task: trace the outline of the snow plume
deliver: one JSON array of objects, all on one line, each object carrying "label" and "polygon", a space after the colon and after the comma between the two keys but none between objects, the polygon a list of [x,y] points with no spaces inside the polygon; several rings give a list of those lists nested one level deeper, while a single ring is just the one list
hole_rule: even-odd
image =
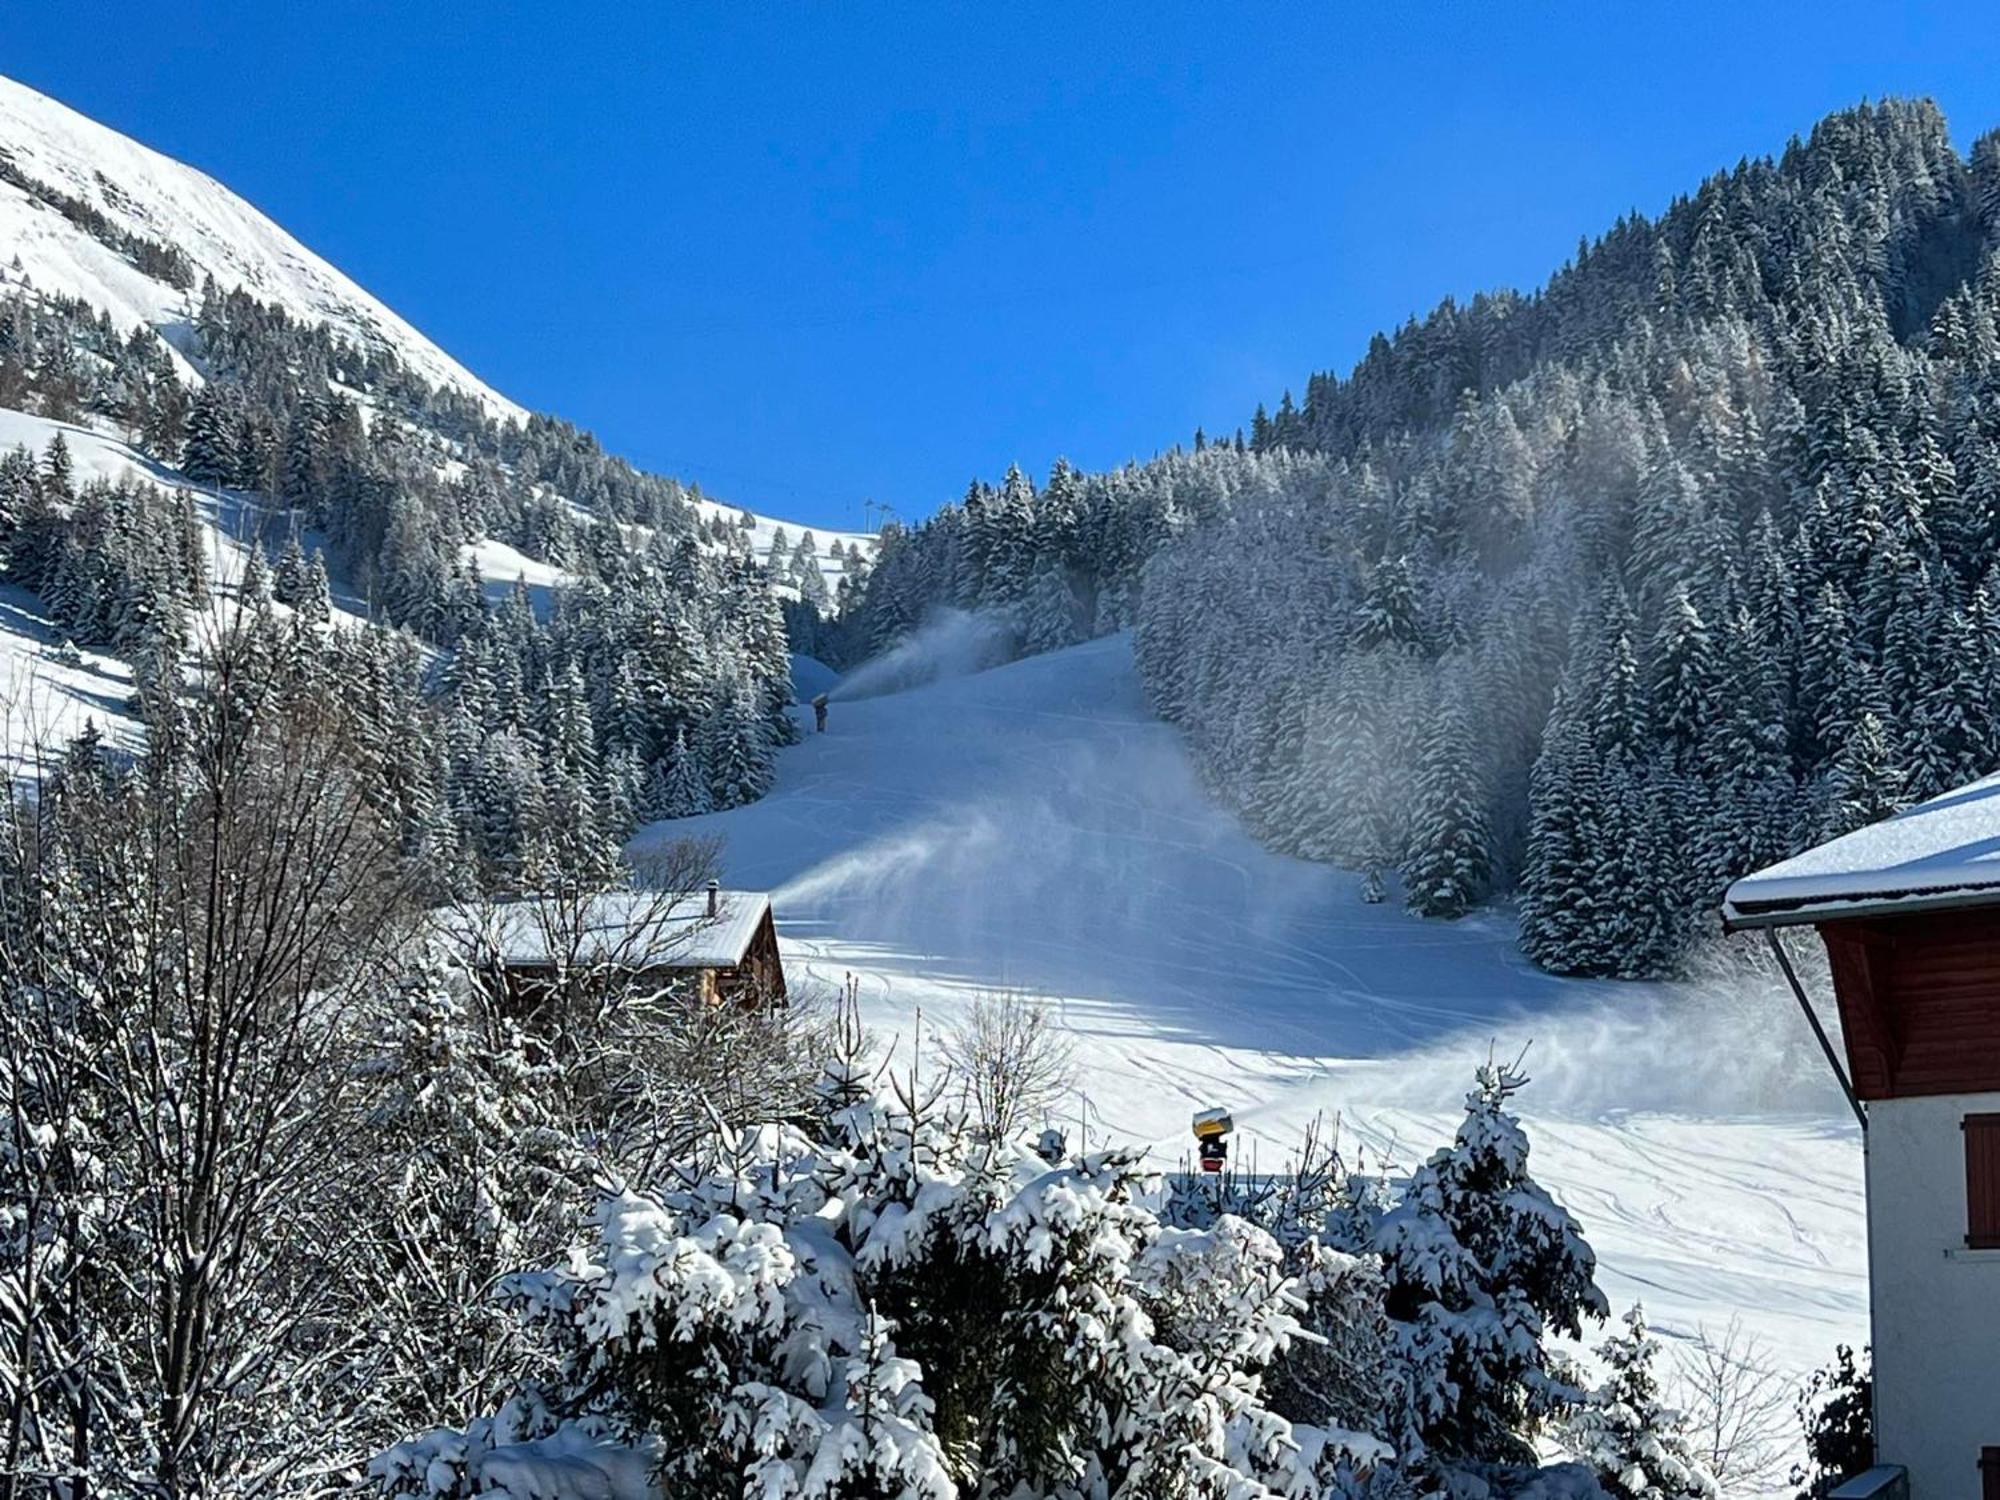
[{"label": "snow plume", "polygon": [[940,680],[979,672],[1011,661],[1018,654],[1018,627],[1006,612],[971,612],[955,609],[935,611],[924,626],[886,652],[862,665],[829,694],[830,701],[854,700],[901,692]]},{"label": "snow plume", "polygon": [[[1436,1040],[1418,1052],[1356,1069],[1355,1092],[1370,1104],[1445,1109],[1460,1095],[1472,1067],[1490,1050],[1509,1059],[1526,1048],[1524,1068],[1536,1081],[1527,1102],[1535,1113],[1589,1117],[1624,1111],[1716,1115],[1808,1113],[1838,1119],[1846,1115],[1839,1088],[1787,986],[1760,950],[1754,954],[1733,944],[1698,955],[1693,974],[1672,984],[1607,986],[1580,1005],[1513,1019],[1497,1017],[1490,1026]],[[1809,994],[1830,998],[1823,959],[1798,944],[1793,955]],[[1829,1002],[1819,1005],[1821,1018],[1838,1047],[1838,1020]]]},{"label": "snow plume", "polygon": [[[1282,968],[1274,982],[1315,1015],[1336,975],[1299,950],[1301,937],[1324,924],[1327,903],[1347,894],[1339,872],[1295,862],[1237,859],[1243,843],[1231,824],[1206,813],[1184,759],[1168,737],[1147,725],[1115,736],[1046,707],[1067,700],[994,673],[976,680],[993,698],[972,706],[972,680],[897,702],[894,711],[922,706],[938,725],[925,745],[898,763],[903,781],[893,795],[844,813],[867,832],[828,843],[823,854],[772,885],[779,912],[922,960],[927,972],[975,976],[981,987],[1071,996],[1092,1006],[1142,1007],[1219,1041],[1228,1039],[1217,1005],[1222,966],[1217,945],[1231,943],[1247,966],[1252,944]],[[951,798],[929,796],[938,757],[964,761],[965,785]],[[1286,1018],[1265,1014],[1261,1032],[1290,1031]],[[1006,670],[1031,674],[1048,669],[1040,660]],[[874,741],[855,740],[860,759],[879,750]]]},{"label": "snow plume", "polygon": [[774,901],[788,908],[815,906],[836,898],[867,904],[878,910],[887,902],[920,899],[924,892],[947,886],[938,873],[944,865],[960,872],[974,868],[984,875],[1005,867],[1011,848],[1003,827],[988,808],[957,809],[843,852],[786,883],[774,893]]}]

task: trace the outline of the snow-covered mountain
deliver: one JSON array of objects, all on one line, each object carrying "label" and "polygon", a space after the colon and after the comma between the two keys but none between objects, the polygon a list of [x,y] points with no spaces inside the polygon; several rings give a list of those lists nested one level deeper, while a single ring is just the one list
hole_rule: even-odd
[{"label": "snow-covered mountain", "polygon": [[[206,174],[161,154],[12,79],[0,77],[0,291],[25,284],[42,293],[76,298],[105,314],[121,335],[141,325],[159,334],[184,380],[199,381],[192,327],[203,280],[211,277],[223,291],[238,289],[364,349],[386,351],[424,381],[473,397],[497,420],[525,421],[528,411],[487,385],[410,323],[230,189]],[[804,527],[711,501],[702,507],[703,518],[751,516],[748,540],[761,559],[782,527],[794,539]],[[121,234],[184,257],[184,274],[176,278],[152,260],[117,242]],[[875,548],[873,535],[821,531],[820,547]],[[481,559],[501,582],[516,572],[498,545]],[[558,572],[529,560],[520,569],[539,585],[553,581]],[[830,589],[839,583],[840,564],[828,557],[821,566]]]},{"label": "snow-covered mountain", "polygon": [[[0,77],[0,150],[21,174],[93,207],[115,226],[180,249],[193,264],[196,281],[211,275],[224,290],[239,287],[308,321],[324,322],[361,347],[386,348],[424,379],[479,398],[496,417],[521,418],[526,412],[486,385],[401,317],[225,186],[13,80]],[[11,276],[27,275],[38,288],[83,299],[106,312],[121,330],[140,323],[153,327],[178,347],[192,316],[191,293],[142,270],[27,187],[0,180],[0,245]]]}]

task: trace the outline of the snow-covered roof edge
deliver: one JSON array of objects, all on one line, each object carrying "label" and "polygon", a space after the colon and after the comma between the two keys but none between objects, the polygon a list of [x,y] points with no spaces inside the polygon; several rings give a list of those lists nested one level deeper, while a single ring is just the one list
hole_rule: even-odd
[{"label": "snow-covered roof edge", "polygon": [[2000,905],[2000,774],[1955,789],[1734,881],[1725,894],[1721,914],[1726,929],[1799,924],[1884,913]]},{"label": "snow-covered roof edge", "polygon": [[551,964],[551,937],[575,951],[565,956],[576,962],[613,964],[620,967],[688,970],[735,967],[742,962],[759,927],[772,909],[771,897],[765,892],[716,890],[716,911],[710,915],[706,890],[670,895],[644,890],[606,893],[590,898],[581,913],[534,898],[473,908],[448,908],[438,916],[441,935],[487,954],[508,968],[540,968]]}]

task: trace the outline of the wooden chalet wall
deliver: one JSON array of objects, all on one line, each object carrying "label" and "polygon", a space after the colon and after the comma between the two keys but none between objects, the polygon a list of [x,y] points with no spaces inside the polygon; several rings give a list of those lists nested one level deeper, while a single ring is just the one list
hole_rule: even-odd
[{"label": "wooden chalet wall", "polygon": [[720,998],[756,1004],[782,1002],[786,996],[786,984],[771,910],[766,908],[738,966],[716,971],[715,988]]},{"label": "wooden chalet wall", "polygon": [[2000,1090],[2000,909],[1988,908],[1829,922],[1818,925],[1829,955],[1852,1083],[1863,1100]]}]

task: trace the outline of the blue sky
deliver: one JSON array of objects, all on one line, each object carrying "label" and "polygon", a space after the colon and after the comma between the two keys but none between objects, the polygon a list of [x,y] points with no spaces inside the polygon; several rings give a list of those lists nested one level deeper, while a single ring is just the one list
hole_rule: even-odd
[{"label": "blue sky", "polygon": [[1348,368],[1371,334],[1454,293],[1535,283],[1628,207],[1651,212],[1740,155],[1773,152],[1828,110],[1882,93],[1929,93],[1942,103],[1961,142],[2000,122],[2000,34],[1983,8],[1863,5],[725,5],[136,3],[24,0],[0,41],[0,69],[220,178],[390,303],[499,389],[595,430],[613,450],[739,501],[822,525],[858,525],[866,497],[915,517],[1014,460],[1041,474],[1057,453],[1094,468],[1153,453],[1203,426],[1225,432],[1316,368]]}]

